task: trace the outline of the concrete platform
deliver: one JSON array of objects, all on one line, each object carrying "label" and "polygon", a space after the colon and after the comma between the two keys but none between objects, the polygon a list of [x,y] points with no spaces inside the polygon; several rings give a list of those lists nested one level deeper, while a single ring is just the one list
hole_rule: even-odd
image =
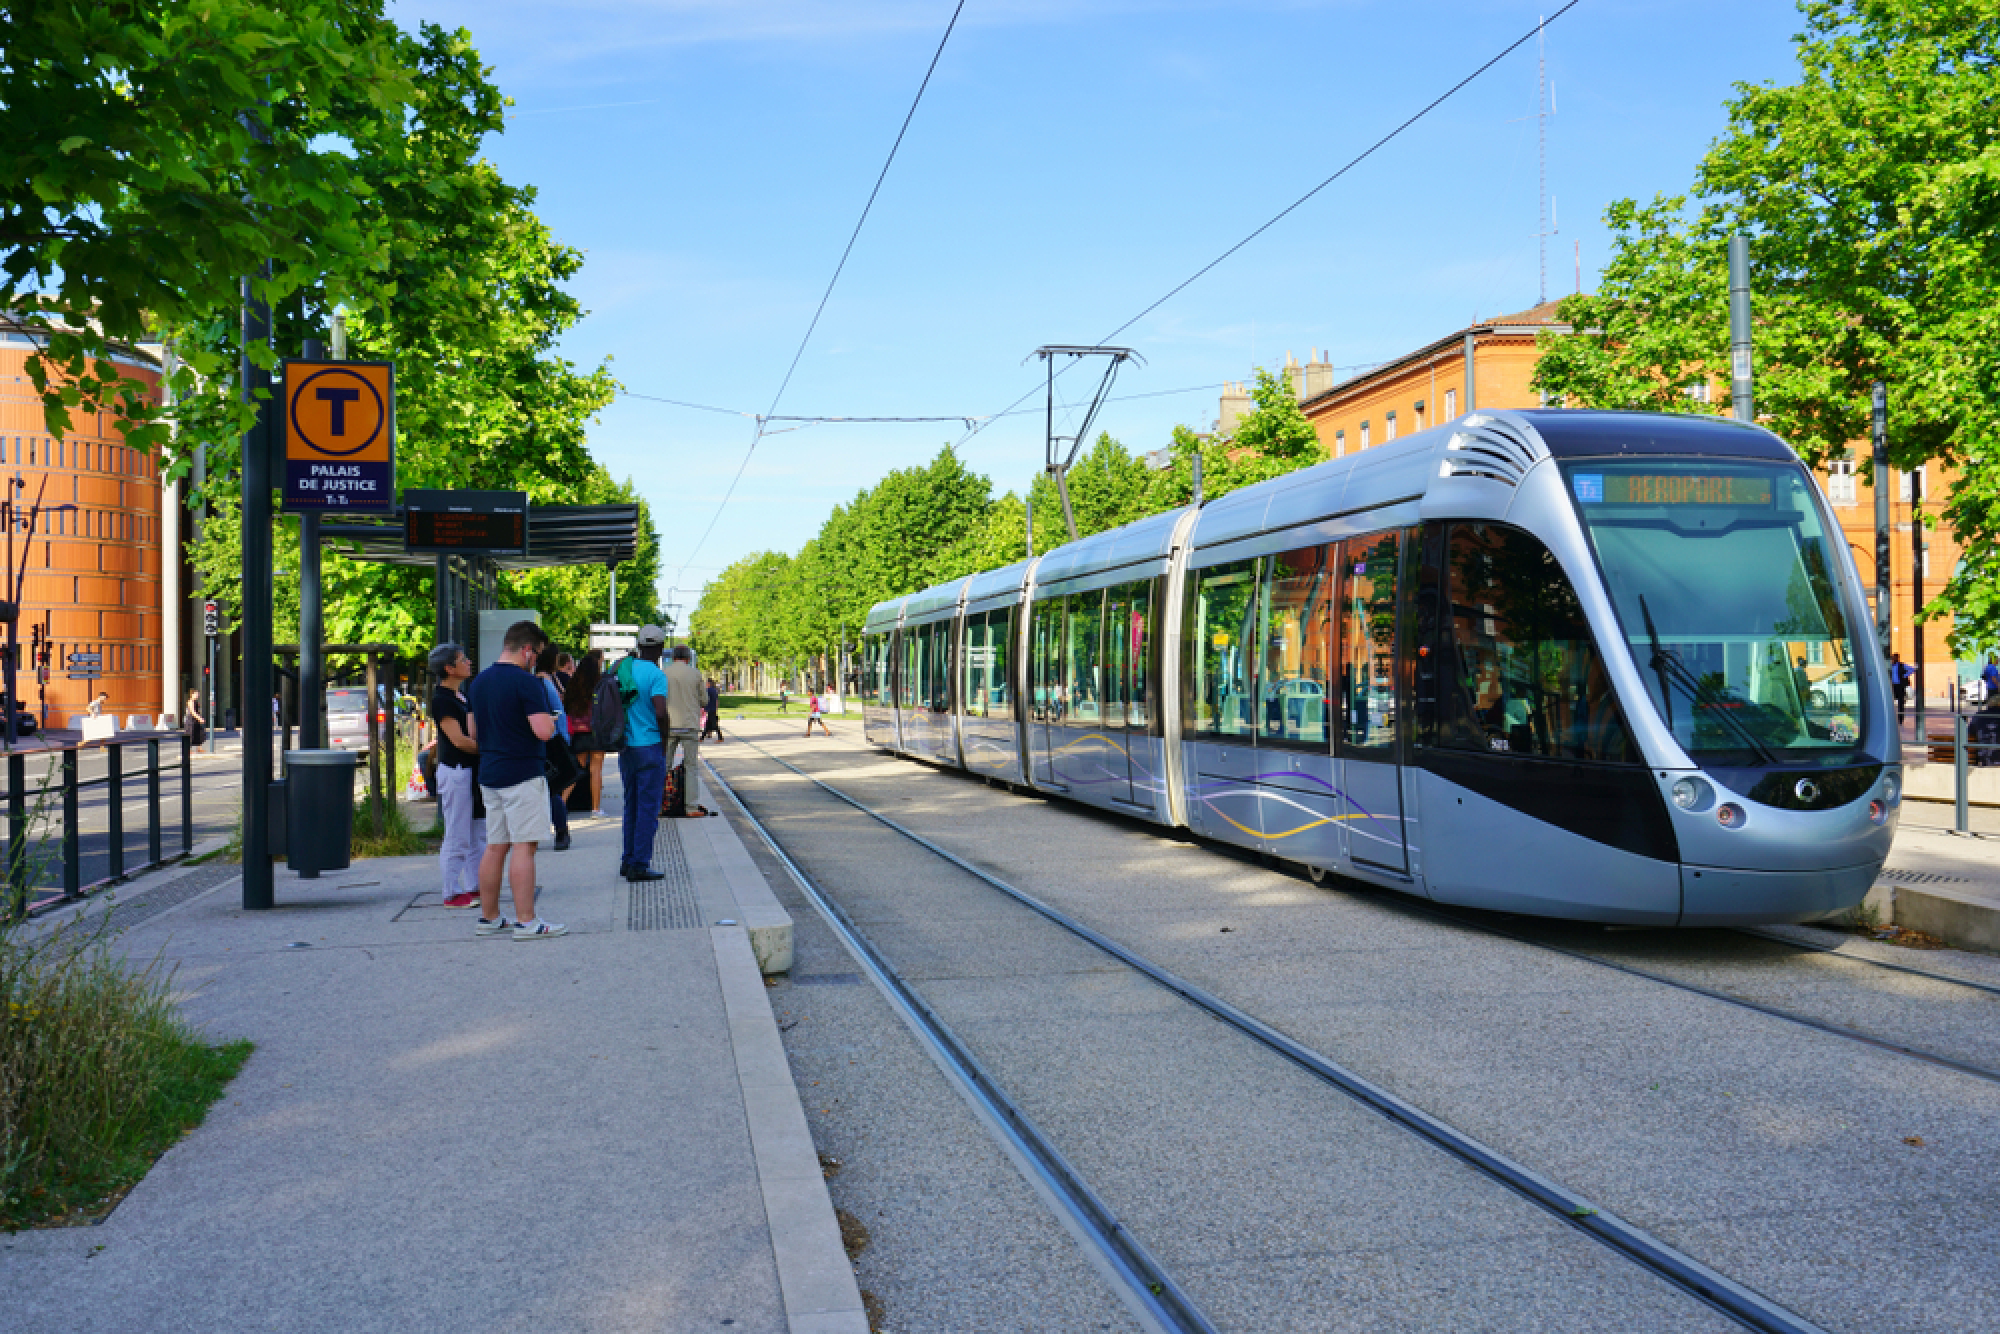
[{"label": "concrete platform", "polygon": [[204,1125],[170,1151],[100,1226],[0,1236],[0,1331],[258,1330],[784,1331],[788,1334],[865,1334],[867,1322],[760,974],[789,966],[790,925],[726,819],[667,822],[655,855],[668,880],[634,887],[619,877],[616,818],[575,821],[573,850],[540,855],[541,915],[568,924],[570,935],[534,943],[472,936],[476,912],[441,906],[434,858],[378,859],[308,882],[280,870],[275,911],[242,912],[239,875],[209,867],[177,868],[120,890],[111,910],[126,952],[171,966],[189,1018],[216,1040],[249,1037],[258,1048]]},{"label": "concrete platform", "polygon": [[1924,932],[1958,948],[2000,952],[2000,837],[1976,833],[1960,835],[1944,830],[1905,823],[1898,831],[1888,862],[1866,900],[1882,922]]}]

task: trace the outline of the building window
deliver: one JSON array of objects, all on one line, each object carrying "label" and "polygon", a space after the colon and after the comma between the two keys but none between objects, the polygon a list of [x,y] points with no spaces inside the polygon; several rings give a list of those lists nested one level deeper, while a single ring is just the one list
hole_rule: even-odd
[{"label": "building window", "polygon": [[1359,448],[1366,450],[1370,445],[1370,423],[1365,420],[1360,423],[1359,430]]},{"label": "building window", "polygon": [[1419,399],[1414,405],[1413,411],[1415,419],[1415,430],[1422,431],[1425,427],[1425,416],[1426,402]]},{"label": "building window", "polygon": [[1392,410],[1386,414],[1385,423],[1385,441],[1392,441],[1397,438],[1397,413]]},{"label": "building window", "polygon": [[1926,481],[1924,468],[1920,467],[1914,473],[1904,472],[1899,479],[1900,499],[1903,503],[1910,503],[1912,499],[1912,491],[1911,482],[1913,477],[1919,481],[1919,494],[1929,496],[1928,487],[1922,484]]},{"label": "building window", "polygon": [[1334,451],[1335,457],[1341,457],[1345,454],[1346,434],[1344,429],[1335,431],[1335,447]]},{"label": "building window", "polygon": [[1447,420],[1455,419],[1458,415],[1457,406],[1457,392],[1454,388],[1445,392],[1444,409],[1444,414]]},{"label": "building window", "polygon": [[1831,461],[1828,466],[1828,481],[1827,490],[1830,503],[1837,506],[1854,506],[1858,504],[1857,487],[1854,461],[1850,459]]},{"label": "building window", "polygon": [[1687,386],[1683,392],[1692,401],[1705,404],[1711,402],[1711,386],[1707,380],[1703,379]]}]

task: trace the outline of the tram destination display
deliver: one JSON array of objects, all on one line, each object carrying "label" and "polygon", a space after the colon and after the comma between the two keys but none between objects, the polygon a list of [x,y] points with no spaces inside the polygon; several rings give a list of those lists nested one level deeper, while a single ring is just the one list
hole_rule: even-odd
[{"label": "tram destination display", "polygon": [[528,547],[527,530],[528,503],[526,492],[497,491],[411,490],[404,492],[405,546],[409,552],[506,554],[525,555]]},{"label": "tram destination display", "polygon": [[1641,505],[1724,505],[1770,507],[1774,502],[1773,485],[1768,476],[1715,473],[1649,473],[1610,471],[1573,473],[1572,482],[1577,501],[1584,504]]}]

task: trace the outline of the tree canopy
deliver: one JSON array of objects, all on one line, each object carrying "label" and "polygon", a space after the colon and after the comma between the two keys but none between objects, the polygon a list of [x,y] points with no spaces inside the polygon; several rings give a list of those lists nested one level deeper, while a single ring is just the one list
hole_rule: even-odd
[{"label": "tree canopy", "polygon": [[1611,205],[1615,250],[1598,292],[1566,298],[1559,310],[1576,335],[1544,335],[1536,387],[1582,406],[1724,411],[1685,392],[1697,384],[1728,381],[1727,239],[1747,235],[1753,259],[1755,382],[1758,415],[1814,463],[1840,454],[1866,435],[1873,382],[1888,386],[1892,464],[1909,470],[1935,459],[1958,476],[1944,511],[1966,557],[1928,614],[1953,613],[1960,646],[2000,640],[2000,311],[1991,300],[2000,280],[2000,12],[1988,0],[1805,0],[1795,84],[1737,86],[1726,130],[1696,167],[1691,195]]}]

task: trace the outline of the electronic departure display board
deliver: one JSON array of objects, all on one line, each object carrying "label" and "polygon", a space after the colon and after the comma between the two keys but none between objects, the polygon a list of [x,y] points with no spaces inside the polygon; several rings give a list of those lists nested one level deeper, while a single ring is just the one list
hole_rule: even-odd
[{"label": "electronic departure display board", "polygon": [[409,552],[502,554],[525,555],[528,549],[527,525],[528,507],[526,492],[410,489],[404,492],[405,546]]}]

